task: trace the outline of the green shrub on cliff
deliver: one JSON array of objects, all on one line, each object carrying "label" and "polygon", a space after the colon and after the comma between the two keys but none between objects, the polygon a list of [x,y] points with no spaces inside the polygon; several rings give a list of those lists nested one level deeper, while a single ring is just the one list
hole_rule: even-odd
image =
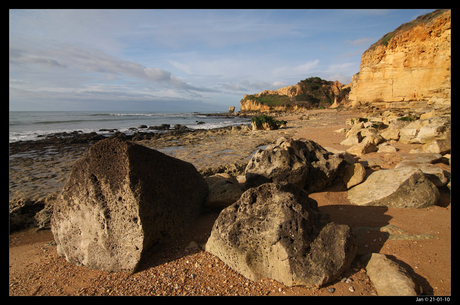
[{"label": "green shrub on cliff", "polygon": [[[294,105],[306,108],[315,108],[320,107],[327,108],[334,102],[335,95],[332,89],[333,81],[329,81],[322,79],[319,77],[311,77],[300,81],[297,85],[299,85],[300,89],[295,96],[289,97],[286,95],[271,94],[247,95],[242,101],[252,100],[264,105],[272,107],[281,106],[290,106]],[[339,93],[343,99],[349,92],[349,89]]]},{"label": "green shrub on cliff", "polygon": [[265,105],[272,106],[277,106],[289,104],[291,100],[288,96],[284,95],[270,94],[266,94],[255,97],[257,96],[252,95],[248,95],[243,99],[246,100],[253,100]]},{"label": "green shrub on cliff", "polygon": [[250,122],[258,128],[262,128],[264,124],[267,124],[270,128],[271,129],[277,129],[282,125],[286,125],[287,123],[287,121],[279,121],[274,119],[273,117],[265,115],[261,115],[259,116],[253,117]]},{"label": "green shrub on cliff", "polygon": [[331,88],[334,82],[325,80],[318,77],[311,77],[301,81],[297,83],[301,88],[301,93],[295,96],[295,101],[304,101],[309,102],[316,106],[320,104],[332,104],[334,100],[334,94]]}]

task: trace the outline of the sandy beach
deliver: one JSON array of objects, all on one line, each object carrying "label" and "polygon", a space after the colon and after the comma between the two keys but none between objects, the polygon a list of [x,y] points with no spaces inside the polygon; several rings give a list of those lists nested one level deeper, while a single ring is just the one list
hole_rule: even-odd
[{"label": "sandy beach", "polygon": [[[202,249],[208,238],[213,224],[218,215],[219,211],[209,211],[200,217],[186,235],[167,244],[158,245],[142,263],[134,274],[101,271],[72,265],[57,254],[52,232],[34,227],[10,234],[9,247],[9,295],[170,295],[238,295],[359,296],[377,295],[375,290],[359,260],[355,259],[350,268],[338,280],[318,289],[308,289],[301,286],[289,287],[267,278],[257,281],[248,280],[228,267],[216,257]],[[358,236],[358,255],[373,252],[383,253],[406,269],[417,284],[422,287],[424,295],[451,295],[451,209],[449,188],[440,188],[441,198],[437,205],[422,209],[406,209],[375,207],[363,207],[352,205],[347,198],[347,189],[341,181],[309,196],[317,201],[321,210],[329,214],[333,222],[350,225]],[[348,126],[344,123],[347,118],[359,116],[358,112],[323,109],[277,118],[288,121],[287,127],[271,131],[251,131],[243,127],[233,127],[190,132],[181,134],[165,134],[155,139],[139,140],[135,142],[193,164],[203,176],[219,172],[227,172],[237,177],[240,182],[244,182],[244,168],[253,153],[281,136],[286,136],[313,140],[322,146],[342,150],[350,148],[339,144],[345,138],[345,134],[332,131]],[[41,200],[60,191],[68,178],[73,163],[84,154],[91,144],[70,144],[54,145],[45,144],[41,145],[11,145],[10,150],[9,184],[10,210],[20,199]],[[368,161],[380,164],[366,169],[369,176],[374,170],[394,168],[411,149],[418,148],[422,144],[404,144],[397,142],[392,144],[400,151],[393,153],[371,153],[363,155],[358,161]],[[436,163],[446,172],[450,174],[450,164]],[[396,232],[389,232],[381,228],[396,228]]]}]

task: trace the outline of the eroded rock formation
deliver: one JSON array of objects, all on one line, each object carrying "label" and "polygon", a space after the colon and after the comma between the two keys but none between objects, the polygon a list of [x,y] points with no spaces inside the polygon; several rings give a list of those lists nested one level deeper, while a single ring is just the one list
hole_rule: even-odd
[{"label": "eroded rock formation", "polygon": [[166,155],[161,152],[115,138],[100,141],[93,145],[83,157],[74,163],[69,180],[55,204],[51,224],[59,255],[64,255],[69,262],[78,265],[84,265],[93,269],[134,272],[143,256],[151,246],[177,236],[199,216],[208,192],[208,185],[192,164]]},{"label": "eroded rock formation", "polygon": [[382,102],[425,101],[429,104],[435,104],[443,106],[450,104],[451,88],[451,10],[439,10],[419,17],[415,20],[402,25],[394,31],[387,34],[369,48],[362,56],[360,70],[353,78],[349,99],[355,104],[370,102],[375,103]]}]

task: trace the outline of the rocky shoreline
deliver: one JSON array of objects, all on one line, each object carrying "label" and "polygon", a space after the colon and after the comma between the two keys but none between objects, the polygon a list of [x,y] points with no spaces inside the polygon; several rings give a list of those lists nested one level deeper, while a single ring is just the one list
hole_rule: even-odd
[{"label": "rocky shoreline", "polygon": [[[395,244],[399,242],[425,240],[431,244],[445,243],[444,230],[450,230],[450,225],[444,229],[438,228],[438,234],[428,230],[419,231],[420,227],[408,227],[399,215],[399,209],[391,208],[391,213],[396,221],[387,226],[382,226],[381,220],[372,221],[381,214],[370,214],[355,223],[345,211],[352,207],[346,197],[347,192],[336,178],[331,186],[327,183],[322,184],[326,191],[316,190],[309,196],[317,201],[321,211],[329,214],[334,222],[339,224],[347,223],[358,236],[357,249],[362,261],[357,260],[345,265],[346,270],[337,282],[332,282],[319,290],[295,289],[265,278],[248,282],[242,279],[236,280],[235,271],[229,269],[219,260],[207,252],[202,251],[218,214],[215,209],[208,210],[193,226],[205,231],[197,232],[193,229],[175,242],[164,246],[161,251],[141,263],[141,270],[135,277],[143,278],[152,272],[159,273],[158,289],[154,289],[153,294],[180,295],[198,294],[203,295],[229,294],[270,295],[276,294],[327,295],[336,294],[354,295],[358,290],[360,295],[373,295],[377,294],[366,275],[365,268],[371,268],[371,262],[392,263],[386,258],[365,258],[364,254],[376,252],[396,255]],[[211,130],[177,131],[161,133],[157,136],[128,136],[119,134],[115,137],[131,139],[131,142],[154,149],[192,164],[206,180],[215,198],[222,199],[222,188],[228,193],[233,187],[237,194],[239,189],[244,190],[245,170],[253,154],[260,154],[267,145],[284,137],[280,144],[290,138],[312,138],[333,153],[322,152],[327,158],[340,155],[333,151],[344,147],[340,144],[345,138],[345,134],[331,131],[346,127],[347,119],[356,118],[356,114],[350,111],[338,112],[334,110],[317,110],[286,117],[288,121],[287,127],[270,131],[253,131],[246,126],[236,126]],[[31,215],[21,215],[32,220],[24,225],[48,227],[49,215],[43,208],[51,206],[69,175],[72,164],[84,154],[97,140],[91,136],[85,135],[87,143],[77,137],[71,139],[65,137],[57,140],[52,144],[50,139],[43,139],[43,143],[19,143],[10,146],[10,210],[14,210],[21,206],[25,206]],[[421,149],[423,145],[392,142],[398,151],[385,153],[366,152],[357,157],[359,165],[366,167],[364,177],[369,177],[376,169],[371,162],[372,157],[378,156],[382,162],[393,156],[399,161],[387,164],[391,168],[401,162],[401,157],[411,149]],[[95,274],[94,284],[113,287],[103,291],[92,285],[83,287],[72,292],[67,289],[67,294],[78,294],[101,295],[152,294],[152,292],[136,293],[127,287],[124,291],[119,289],[114,278],[102,284],[101,271],[90,271]],[[43,280],[27,288],[23,276],[14,269],[10,269],[14,275],[10,274],[10,293],[17,294],[63,294],[52,290]],[[432,294],[435,290],[430,276],[430,284],[420,281],[413,269],[404,265],[416,282],[417,293]],[[427,213],[432,216],[444,212],[442,206],[451,206],[442,190],[439,205],[422,209],[421,213]],[[57,257],[54,250],[53,254],[46,251],[43,260],[50,262],[60,261],[57,272],[62,269],[76,270],[83,267],[69,267],[65,259]],[[163,286],[162,281],[174,275],[161,268],[174,268],[178,272],[174,287]],[[228,277],[215,282],[226,285],[221,286],[204,282],[202,276],[217,276],[216,271]],[[164,251],[172,251],[178,255],[166,255],[171,263],[151,263],[159,258]],[[46,230],[35,233],[24,231],[11,235],[11,241],[17,241],[16,237],[26,233],[51,235]],[[398,258],[404,257],[403,262],[413,265],[398,245]],[[190,256],[186,262],[171,256],[184,257],[187,252]],[[133,284],[132,288],[145,289],[147,286]],[[378,249],[375,240],[381,240],[385,237]],[[343,151],[340,158],[344,159],[348,157]],[[374,277],[371,282],[375,285],[379,281]],[[446,256],[438,252],[438,260]],[[206,218],[207,225],[198,225]],[[10,243],[10,263],[13,248]],[[215,176],[219,176],[218,180],[208,180]],[[202,289],[202,285],[208,285],[207,291]],[[221,209],[222,200],[216,204]],[[331,205],[331,200],[341,208]],[[388,167],[380,162],[380,168]],[[13,261],[21,259],[13,255]],[[194,268],[189,268],[186,264],[193,264]],[[233,202],[233,197],[229,195],[228,200]],[[240,287],[241,282],[249,288]],[[214,265],[218,270],[210,271]],[[228,285],[236,288],[228,290]],[[450,218],[450,207],[447,212]],[[271,151],[267,147],[266,154]],[[19,262],[10,266],[18,266]],[[422,286],[422,292],[417,289]],[[426,271],[423,278],[427,278]]]}]

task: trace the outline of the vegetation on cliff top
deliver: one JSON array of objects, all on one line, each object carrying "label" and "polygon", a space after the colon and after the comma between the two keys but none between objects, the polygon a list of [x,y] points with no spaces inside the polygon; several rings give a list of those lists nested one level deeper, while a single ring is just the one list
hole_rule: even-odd
[{"label": "vegetation on cliff top", "polygon": [[[282,106],[295,105],[307,108],[324,107],[329,107],[334,101],[335,95],[332,89],[333,82],[322,79],[319,77],[312,77],[299,81],[298,84],[301,88],[299,93],[293,97],[288,97],[287,95],[269,94],[262,94],[258,96],[252,95],[248,95],[241,101],[250,100],[257,101],[258,103],[273,107],[274,106]],[[349,93],[349,89],[344,89],[339,94],[339,98],[343,98]]]}]

